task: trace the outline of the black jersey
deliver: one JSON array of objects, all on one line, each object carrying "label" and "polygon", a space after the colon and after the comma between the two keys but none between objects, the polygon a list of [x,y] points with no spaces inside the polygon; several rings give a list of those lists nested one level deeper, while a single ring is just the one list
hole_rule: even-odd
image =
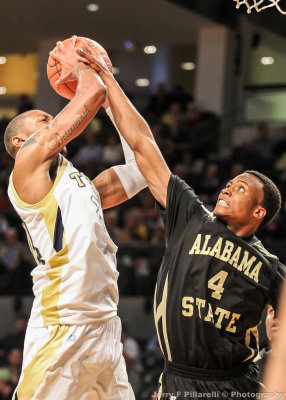
[{"label": "black jersey", "polygon": [[285,268],[279,261],[277,257],[270,254],[256,237],[245,238],[239,237],[227,228],[225,224],[206,209],[188,185],[172,174],[168,186],[166,210],[159,209],[164,221],[166,240],[166,252],[158,275],[154,305],[155,322],[161,348],[167,360],[198,368],[227,369],[250,361],[256,356],[258,349],[258,334],[257,327],[261,320],[262,312],[268,302],[276,308]]}]

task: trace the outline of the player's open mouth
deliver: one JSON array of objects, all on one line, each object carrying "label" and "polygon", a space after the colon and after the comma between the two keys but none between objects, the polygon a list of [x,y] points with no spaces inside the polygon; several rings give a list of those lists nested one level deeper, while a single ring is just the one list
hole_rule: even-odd
[{"label": "player's open mouth", "polygon": [[221,199],[220,199],[217,204],[223,206],[223,207],[227,207],[228,209],[229,206],[225,200]]}]

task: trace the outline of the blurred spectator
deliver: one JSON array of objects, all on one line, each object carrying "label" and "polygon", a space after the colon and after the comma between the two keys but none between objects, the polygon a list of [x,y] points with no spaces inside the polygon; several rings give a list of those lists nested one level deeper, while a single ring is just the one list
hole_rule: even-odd
[{"label": "blurred spectator", "polygon": [[1,367],[0,370],[0,400],[10,400],[12,396],[15,386],[11,381],[10,376],[10,372],[8,368],[6,367]]},{"label": "blurred spectator", "polygon": [[267,124],[263,123],[262,123],[258,125],[257,130],[257,135],[256,139],[252,142],[250,146],[253,153],[258,157],[259,157],[264,160],[271,160],[273,156],[273,143],[269,138],[269,128]]},{"label": "blurred spectator", "polygon": [[4,234],[4,239],[0,243],[0,287],[2,293],[19,294],[30,293],[31,287],[30,273],[35,264],[33,257],[27,245],[20,241],[18,237],[18,231],[13,227],[9,227]]},{"label": "blurred spectator", "polygon": [[187,103],[191,101],[192,99],[192,97],[185,91],[183,86],[179,84],[177,84],[173,89],[171,92],[171,98],[173,103],[177,103],[179,104],[184,113],[186,110]]},{"label": "blurred spectator", "polygon": [[75,156],[73,157],[72,162],[77,166],[81,167],[91,162],[95,164],[97,164],[101,162],[102,154],[103,150],[102,145],[98,144],[97,141],[96,134],[91,130],[87,130],[87,131],[83,136],[85,143],[83,146],[81,146]]},{"label": "blurred spectator", "polygon": [[188,166],[182,162],[179,162],[173,166],[172,171],[173,174],[178,176],[179,178],[183,180],[187,183],[191,185],[192,188],[195,183],[196,185],[197,180],[196,176],[190,174],[189,171]]},{"label": "blurred spectator", "polygon": [[21,348],[13,347],[9,352],[7,358],[8,363],[8,367],[10,374],[10,379],[12,383],[16,386],[19,380],[21,372],[22,362],[22,350]]},{"label": "blurred spectator", "polygon": [[230,170],[230,178],[228,179],[232,179],[234,178],[238,175],[243,173],[245,170],[246,169],[243,163],[239,162],[236,162],[232,164]]},{"label": "blurred spectator", "polygon": [[122,324],[122,334],[121,338],[123,346],[123,355],[126,363],[126,367],[128,375],[129,381],[134,391],[135,396],[139,395],[141,388],[141,382],[142,366],[140,352],[140,348],[138,342],[134,338],[129,335],[127,326],[124,324]]},{"label": "blurred spectator", "polygon": [[160,218],[158,213],[155,208],[155,200],[152,194],[149,189],[145,189],[138,194],[139,206],[141,210],[142,214],[142,218],[145,224],[147,225],[148,231],[152,231],[157,225],[158,221]]},{"label": "blurred spectator", "polygon": [[197,106],[192,102],[188,102],[185,117],[185,122],[188,128],[199,123],[203,120],[203,115]]},{"label": "blurred spectator", "polygon": [[119,235],[119,242],[135,242],[146,241],[148,238],[148,230],[145,223],[143,221],[143,214],[140,208],[134,207],[124,213],[124,225]]},{"label": "blurred spectator", "polygon": [[113,133],[108,136],[106,147],[105,145],[102,156],[102,161],[108,166],[113,166],[118,164],[123,161],[123,155],[122,146],[117,135]]},{"label": "blurred spectator", "polygon": [[138,295],[142,295],[153,294],[153,286],[151,283],[151,272],[150,259],[147,253],[146,256],[140,256],[135,259],[133,264],[134,270],[134,275],[135,293]]},{"label": "blurred spectator", "polygon": [[11,208],[11,204],[9,198],[7,194],[7,192],[6,187],[5,189],[3,185],[0,185],[0,213],[2,213],[6,211]]},{"label": "blurred spectator", "polygon": [[0,349],[2,358],[6,358],[11,349],[16,348],[22,350],[24,345],[24,341],[26,330],[28,319],[27,315],[23,313],[19,313],[16,317],[15,326],[15,330],[11,332],[0,341]]},{"label": "blurred spectator", "polygon": [[151,238],[151,243],[161,245],[165,245],[165,232],[163,226],[157,226],[154,230],[152,235]]},{"label": "blurred spectator", "polygon": [[168,109],[171,102],[171,97],[169,93],[167,91],[164,83],[160,82],[162,83],[158,83],[157,87],[157,91],[155,95],[152,95],[149,101],[149,103],[146,111],[157,117],[161,116],[164,112]]},{"label": "blurred spectator", "polygon": [[120,229],[118,225],[118,211],[113,209],[112,210],[108,210],[104,212],[104,216],[105,224],[107,230],[112,240],[116,243],[118,243],[119,239]]},{"label": "blurred spectator", "polygon": [[178,125],[178,127],[183,124],[184,119],[184,115],[182,112],[181,107],[179,103],[172,103],[167,111],[162,115],[161,120],[162,123],[170,127],[176,125]]},{"label": "blurred spectator", "polygon": [[0,152],[0,182],[7,183],[6,187],[7,185],[8,187],[8,182],[9,176],[11,172],[13,167],[13,163],[12,159],[5,150],[4,152]]},{"label": "blurred spectator", "polygon": [[234,158],[239,161],[244,163],[247,169],[256,169],[268,175],[270,170],[272,169],[273,155],[273,142],[269,138],[269,128],[267,124],[262,123],[257,126],[257,131],[255,139],[253,141],[243,144],[239,146],[234,149]]},{"label": "blurred spectator", "polygon": [[213,163],[206,165],[205,170],[202,179],[201,179],[199,191],[200,193],[204,193],[210,196],[210,197],[216,194],[217,190],[219,186],[220,182],[218,174],[218,165],[214,163]]},{"label": "blurred spectator", "polygon": [[170,123],[169,128],[165,132],[164,137],[162,140],[162,152],[165,158],[168,165],[172,168],[175,163],[184,162],[184,155],[190,151],[191,145],[188,139],[188,135],[186,131],[179,122],[174,120],[174,121]]},{"label": "blurred spectator", "polygon": [[1,262],[7,270],[11,272],[17,269],[22,261],[26,260],[31,263],[32,257],[29,250],[27,246],[22,243],[18,238],[18,231],[13,227],[11,227],[6,230],[5,235],[5,240],[0,243],[0,258]]}]

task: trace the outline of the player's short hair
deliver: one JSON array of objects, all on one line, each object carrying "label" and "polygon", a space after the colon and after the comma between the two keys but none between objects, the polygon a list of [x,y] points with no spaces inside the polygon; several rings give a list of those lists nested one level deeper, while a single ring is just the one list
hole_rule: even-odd
[{"label": "player's short hair", "polygon": [[31,111],[27,111],[23,113],[22,113],[13,119],[7,126],[4,135],[4,143],[6,150],[11,157],[15,158],[18,148],[14,146],[12,142],[12,138],[19,132],[25,129],[24,124],[25,119],[26,115]]},{"label": "player's short hair", "polygon": [[263,174],[257,171],[253,170],[247,170],[243,172],[245,173],[252,174],[260,180],[263,184],[263,189],[264,195],[263,200],[261,205],[265,208],[266,214],[258,229],[260,230],[273,220],[277,215],[280,210],[281,206],[281,195],[279,190],[273,181],[269,178]]}]

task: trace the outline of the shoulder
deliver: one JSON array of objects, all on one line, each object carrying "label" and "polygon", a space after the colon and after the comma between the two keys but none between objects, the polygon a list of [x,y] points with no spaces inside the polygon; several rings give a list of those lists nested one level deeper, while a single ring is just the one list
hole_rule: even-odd
[{"label": "shoulder", "polygon": [[268,259],[273,262],[276,261],[278,261],[278,257],[267,250],[259,239],[255,236],[251,239],[251,240],[249,244],[253,246],[255,248],[263,255]]}]

